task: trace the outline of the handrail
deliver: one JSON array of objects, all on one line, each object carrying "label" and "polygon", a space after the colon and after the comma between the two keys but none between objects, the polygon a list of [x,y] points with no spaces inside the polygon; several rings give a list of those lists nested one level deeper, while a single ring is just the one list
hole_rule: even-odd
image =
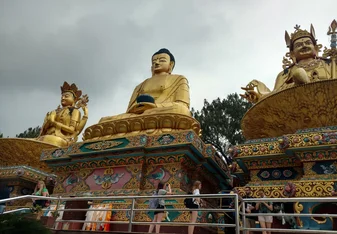
[{"label": "handrail", "polygon": [[[56,200],[58,204],[56,207],[56,212],[63,211],[93,211],[97,210],[102,211],[111,211],[111,209],[60,209],[59,206],[61,202],[70,201],[84,200],[91,201],[110,201],[123,199],[126,200],[131,200],[131,208],[127,209],[112,209],[115,211],[129,211],[130,213],[129,222],[117,221],[97,221],[75,220],[66,220],[58,219],[55,221],[56,223],[60,222],[89,223],[100,223],[123,224],[128,224],[128,229],[131,233],[132,229],[132,225],[136,224],[139,225],[148,225],[159,224],[163,226],[191,226],[189,225],[198,226],[221,227],[235,227],[236,231],[236,234],[240,234],[239,219],[239,212],[234,212],[238,210],[238,194],[211,194],[189,195],[185,195],[157,195],[155,198],[164,198],[165,200],[174,199],[181,199],[189,197],[194,198],[206,198],[229,199],[232,201],[234,201],[235,209],[217,209],[207,208],[189,209],[185,208],[181,209],[169,209],[171,208],[163,209],[141,209],[135,208],[135,201],[139,199],[153,199],[154,197],[152,195],[144,196],[115,196],[93,197],[44,197],[40,196],[28,195],[0,200],[0,203],[24,199],[52,200]],[[224,213],[229,212],[233,212],[235,215],[235,224],[215,223],[199,223],[167,222],[137,222],[133,221],[133,219],[135,212],[144,211],[160,211],[158,210],[173,211],[185,211],[220,212]],[[19,211],[17,210],[13,211],[10,212]]]},{"label": "handrail", "polygon": [[307,213],[303,214],[293,213],[251,213],[247,214],[245,210],[245,203],[260,202],[279,202],[283,203],[306,202],[320,202],[324,203],[331,202],[337,202],[337,197],[311,197],[309,198],[245,198],[241,200],[242,204],[242,211],[238,212],[242,217],[243,223],[242,221],[243,226],[241,228],[244,234],[248,231],[255,231],[262,232],[260,231],[278,232],[299,233],[328,233],[326,234],[332,233],[337,234],[337,231],[322,230],[300,229],[294,229],[264,228],[247,228],[246,221],[245,217],[260,216],[273,216],[290,217],[288,216],[295,217],[326,217],[337,218],[337,214],[317,214]]},{"label": "handrail", "polygon": [[[30,195],[28,195],[0,200],[0,203],[17,200],[26,199],[51,200],[57,201],[59,205],[61,202],[82,200],[95,201],[111,201],[123,199],[126,200],[131,200],[131,207],[127,209],[112,209],[115,211],[123,211],[130,212],[130,217],[128,221],[97,221],[75,220],[66,220],[58,219],[56,222],[92,223],[94,223],[128,224],[128,230],[132,231],[132,225],[142,225],[159,224],[163,226],[187,226],[191,225],[196,226],[223,227],[235,227],[237,234],[242,230],[244,234],[248,231],[269,231],[283,233],[285,229],[248,228],[246,226],[245,217],[258,216],[266,216],[285,217],[289,216],[298,217],[321,217],[325,218],[329,217],[333,218],[337,218],[337,214],[313,214],[307,213],[303,214],[291,213],[245,213],[245,203],[250,202],[259,202],[263,201],[270,202],[279,202],[283,203],[292,202],[320,202],[324,203],[329,202],[336,202],[337,198],[332,197],[322,198],[324,197],[310,198],[250,198],[240,199],[242,203],[242,211],[239,210],[239,197],[237,194],[202,194],[200,195],[159,195],[154,198],[164,198],[165,200],[178,199],[189,197],[228,199],[234,200],[234,208],[219,209],[203,208],[195,209],[179,208],[175,209],[171,208],[163,209],[154,209],[142,208],[144,209],[135,208],[135,201],[139,199],[153,199],[153,195],[143,196],[113,196],[91,197],[45,197]],[[230,212],[234,213],[235,220],[234,224],[214,223],[194,223],[172,222],[138,222],[133,220],[135,212],[146,211],[156,211],[154,210],[177,211],[190,211],[213,212],[218,212],[225,213]],[[337,233],[336,231],[299,229],[287,229],[286,231],[290,233]],[[111,209],[62,209],[57,206],[56,211],[98,211],[111,211]],[[4,214],[12,213],[28,209],[30,208],[22,208],[5,212]],[[239,227],[239,215],[242,215],[243,219],[243,226]]]}]

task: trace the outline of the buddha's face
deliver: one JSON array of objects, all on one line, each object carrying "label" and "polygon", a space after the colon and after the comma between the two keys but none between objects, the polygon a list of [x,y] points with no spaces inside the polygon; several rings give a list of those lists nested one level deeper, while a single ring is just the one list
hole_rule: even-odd
[{"label": "buddha's face", "polygon": [[75,99],[73,93],[69,92],[64,92],[63,94],[62,92],[61,103],[63,107],[69,106],[73,106],[75,102]]},{"label": "buddha's face", "polygon": [[155,74],[159,74],[170,73],[171,67],[172,67],[172,63],[170,60],[170,56],[167,54],[163,53],[161,54],[157,54],[152,57],[152,73]]},{"label": "buddha's face", "polygon": [[314,58],[316,55],[316,50],[311,38],[307,37],[305,37],[296,40],[293,45],[293,53],[296,58],[297,61],[299,61],[303,59],[312,58]]}]

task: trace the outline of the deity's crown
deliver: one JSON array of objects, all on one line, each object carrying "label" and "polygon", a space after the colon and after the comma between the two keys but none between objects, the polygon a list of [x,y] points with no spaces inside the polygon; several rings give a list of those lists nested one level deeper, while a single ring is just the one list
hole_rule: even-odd
[{"label": "deity's crown", "polygon": [[61,85],[61,92],[62,94],[66,92],[71,92],[74,96],[76,101],[77,100],[78,100],[82,94],[82,92],[80,89],[79,91],[77,87],[74,83],[70,85],[65,81],[63,85],[62,87]]},{"label": "deity's crown", "polygon": [[293,34],[292,32],[290,37],[288,33],[289,32],[285,31],[285,39],[287,47],[290,47],[288,48],[292,49],[293,44],[295,40],[305,37],[309,37],[316,45],[315,31],[313,26],[311,23],[310,32],[306,31],[308,30],[304,30],[300,29],[300,25],[296,25],[295,28],[294,26],[295,30]]}]

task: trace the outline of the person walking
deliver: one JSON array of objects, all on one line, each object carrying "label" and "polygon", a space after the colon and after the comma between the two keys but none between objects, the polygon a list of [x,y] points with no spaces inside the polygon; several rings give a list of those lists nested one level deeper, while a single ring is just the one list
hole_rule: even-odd
[{"label": "person walking", "polygon": [[[160,198],[159,197],[158,202],[156,209],[158,209],[159,210],[154,212],[154,217],[153,222],[161,222],[164,216],[165,212],[165,200],[164,198]],[[164,187],[164,183],[160,182],[158,185],[157,190],[157,194],[158,196],[165,195],[171,195],[172,193],[171,189],[171,185],[167,183]],[[148,233],[152,233],[155,225],[155,229],[156,233],[160,233],[160,224],[151,224],[149,228],[149,229]]]},{"label": "person walking", "polygon": [[[202,185],[200,181],[195,181],[192,188],[192,194],[195,195],[200,195],[200,192]],[[189,208],[192,209],[198,209],[200,208],[202,204],[202,200],[201,199],[196,197],[192,199],[193,202]],[[196,222],[198,215],[198,211],[193,210],[193,211],[189,212],[191,213],[191,218],[190,223],[196,223]],[[188,234],[193,234],[195,225],[191,225],[189,226],[188,227]]]},{"label": "person walking", "polygon": [[[258,211],[258,213],[272,213],[273,211],[273,203],[271,202],[257,202],[256,204],[256,208]],[[272,225],[273,220],[273,216],[258,216],[258,220],[260,223],[261,228],[265,228],[270,229]],[[258,191],[258,195],[262,198],[266,198],[266,195],[265,195],[263,190],[262,189]],[[262,234],[269,234],[272,232],[268,231],[262,231]]]}]

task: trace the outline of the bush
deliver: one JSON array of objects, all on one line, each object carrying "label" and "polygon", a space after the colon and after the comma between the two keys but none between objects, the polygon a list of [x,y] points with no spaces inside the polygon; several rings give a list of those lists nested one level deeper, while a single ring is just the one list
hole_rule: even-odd
[{"label": "bush", "polygon": [[26,214],[8,214],[0,215],[0,234],[51,234],[51,230],[42,225],[41,221],[36,220],[36,215],[28,213]]}]

